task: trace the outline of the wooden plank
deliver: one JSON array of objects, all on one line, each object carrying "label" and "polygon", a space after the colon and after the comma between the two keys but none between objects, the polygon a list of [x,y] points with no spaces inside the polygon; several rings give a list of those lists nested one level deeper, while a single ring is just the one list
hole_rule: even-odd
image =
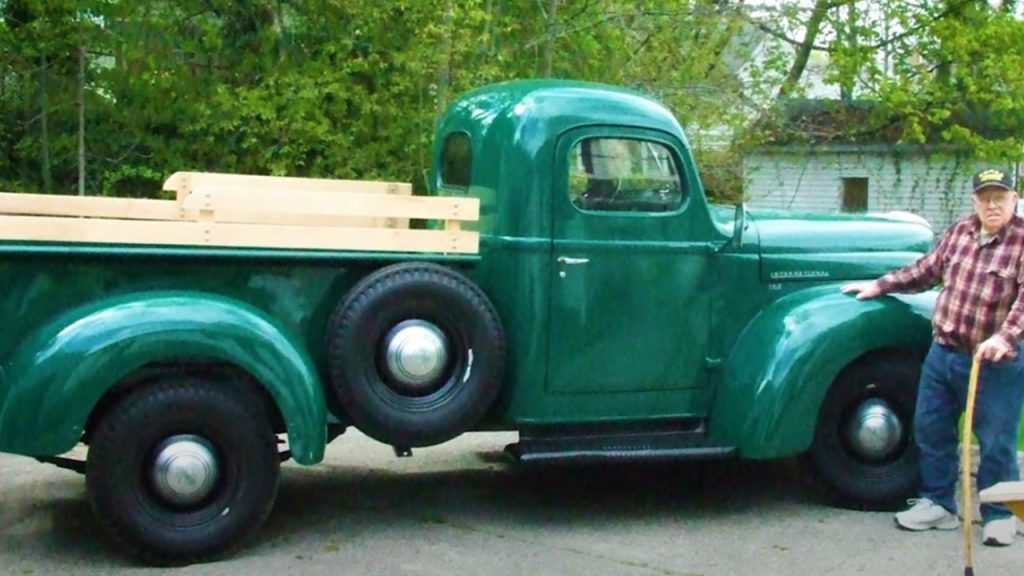
[{"label": "wooden plank", "polygon": [[183,210],[183,219],[197,221],[205,217],[209,222],[250,223],[315,227],[322,226],[361,228],[408,228],[407,219],[404,226],[398,219],[355,217],[299,213],[292,214],[284,213],[253,212],[242,210],[223,211],[215,213],[211,211]]},{"label": "wooden plank", "polygon": [[451,232],[440,230],[426,230],[371,228],[347,228],[292,226],[271,226],[267,225],[218,223],[212,227],[210,244],[224,246],[266,246],[265,241],[273,241],[273,247],[396,252],[431,252],[472,254],[478,252],[478,234],[474,232]]},{"label": "wooden plank", "polygon": [[979,499],[983,502],[1004,502],[1008,500],[1024,500],[1024,481],[1008,481],[998,483],[993,486],[979,492]]},{"label": "wooden plank", "polygon": [[9,240],[82,242],[140,244],[204,244],[204,232],[212,225],[196,222],[122,220],[91,218],[67,218],[43,216],[0,216],[0,239]]},{"label": "wooden plank", "polygon": [[1024,518],[1024,481],[1007,481],[998,483],[993,486],[979,492],[979,501],[986,503],[1005,503],[1019,518]]},{"label": "wooden plank", "polygon": [[175,172],[163,184],[163,190],[188,193],[195,188],[214,188],[220,190],[234,190],[250,192],[265,191],[313,191],[402,195],[409,196],[413,191],[410,183],[363,180],[349,180],[269,176],[198,172]]},{"label": "wooden plank", "polygon": [[[165,181],[162,189],[165,191],[175,191],[175,199],[180,209],[183,209],[184,201],[187,199],[191,192],[192,173],[184,172],[177,172]],[[173,188],[168,187],[173,182]]]},{"label": "wooden plank", "polygon": [[161,200],[85,196],[32,194],[0,193],[0,214],[29,214],[55,216],[71,216],[153,220],[176,220],[181,216],[177,206],[173,201]]},{"label": "wooden plank", "polygon": [[0,239],[6,240],[204,246],[406,252],[476,253],[478,249],[478,234],[471,232],[452,232],[437,230],[287,226],[199,222],[144,221],[33,216],[0,216]]},{"label": "wooden plank", "polygon": [[213,220],[224,222],[275,222],[273,214],[313,214],[321,216],[334,216],[380,218],[405,218],[473,221],[479,219],[479,200],[475,198],[451,197],[395,196],[354,192],[339,194],[318,190],[251,190],[200,186],[193,182],[191,195],[184,201],[183,208],[187,211],[213,211]]}]

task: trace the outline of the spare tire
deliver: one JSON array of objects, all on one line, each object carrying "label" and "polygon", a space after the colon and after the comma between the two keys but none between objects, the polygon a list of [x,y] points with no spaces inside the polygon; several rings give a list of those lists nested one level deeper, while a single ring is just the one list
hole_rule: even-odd
[{"label": "spare tire", "polygon": [[452,438],[473,427],[491,406],[499,391],[505,364],[505,337],[496,310],[479,287],[463,275],[451,269],[431,263],[402,263],[379,269],[357,283],[330,317],[326,337],[331,383],[339,405],[357,428],[375,439],[401,448],[434,445]]}]

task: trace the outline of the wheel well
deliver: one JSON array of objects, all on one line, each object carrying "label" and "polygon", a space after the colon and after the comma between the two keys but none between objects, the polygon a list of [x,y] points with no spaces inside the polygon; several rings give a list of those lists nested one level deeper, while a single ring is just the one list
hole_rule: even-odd
[{"label": "wheel well", "polygon": [[817,428],[821,415],[821,410],[832,391],[834,385],[849,373],[865,365],[885,361],[913,361],[919,364],[923,363],[927,350],[923,349],[887,347],[869,351],[857,357],[843,367],[829,384],[822,402],[815,415],[815,428]]},{"label": "wheel well", "polygon": [[922,364],[927,353],[927,349],[901,348],[889,347],[891,348],[882,348],[869,351],[856,358],[841,369],[836,379],[842,377],[845,373],[862,365],[887,360],[892,360],[913,361]]},{"label": "wheel well", "polygon": [[121,380],[107,391],[100,399],[88,417],[83,436],[83,442],[88,443],[97,425],[117,402],[128,394],[145,386],[156,385],[161,380],[183,376],[200,377],[220,382],[226,385],[238,386],[259,399],[266,412],[275,434],[286,432],[283,416],[268,390],[246,371],[230,363],[200,359],[171,360],[144,365]]}]

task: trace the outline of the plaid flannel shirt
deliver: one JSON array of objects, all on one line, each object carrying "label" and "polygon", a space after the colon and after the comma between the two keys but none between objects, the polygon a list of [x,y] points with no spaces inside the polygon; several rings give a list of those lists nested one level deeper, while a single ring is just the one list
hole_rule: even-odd
[{"label": "plaid flannel shirt", "polygon": [[959,221],[947,230],[933,250],[912,264],[883,276],[878,282],[882,292],[919,292],[942,283],[932,321],[934,338],[938,343],[971,352],[982,342],[996,333],[1016,349],[1024,328],[1024,219],[1016,215],[986,244],[979,244],[980,221],[973,215]]}]

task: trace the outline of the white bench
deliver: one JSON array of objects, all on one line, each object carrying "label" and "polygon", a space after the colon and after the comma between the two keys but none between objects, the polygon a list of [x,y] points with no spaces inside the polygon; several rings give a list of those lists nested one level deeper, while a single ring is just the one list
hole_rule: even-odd
[{"label": "white bench", "polygon": [[982,503],[1004,503],[1010,508],[1019,519],[1024,519],[1024,481],[1014,481],[1012,482],[1002,482],[979,492],[979,498]]}]

